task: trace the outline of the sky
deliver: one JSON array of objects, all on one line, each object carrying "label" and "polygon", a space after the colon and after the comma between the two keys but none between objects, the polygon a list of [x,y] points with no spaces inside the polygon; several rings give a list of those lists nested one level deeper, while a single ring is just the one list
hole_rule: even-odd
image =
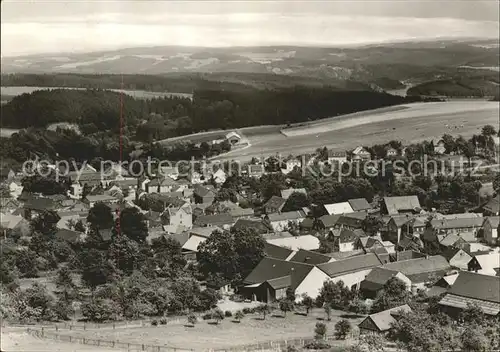
[{"label": "sky", "polygon": [[1,56],[10,56],[45,53],[97,51],[129,47],[174,45],[215,47],[222,46],[287,45],[328,46],[362,44],[408,40],[426,40],[438,37],[451,38],[475,37],[482,38],[499,38],[499,5],[497,0],[386,0],[276,1],[253,0],[249,1],[183,1],[123,0],[117,1],[95,0],[74,0],[70,1],[46,0],[3,0],[1,6]]}]

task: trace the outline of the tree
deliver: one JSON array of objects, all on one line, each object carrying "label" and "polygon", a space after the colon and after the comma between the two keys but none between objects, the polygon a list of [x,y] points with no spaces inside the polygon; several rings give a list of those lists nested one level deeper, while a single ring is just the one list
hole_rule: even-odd
[{"label": "tree", "polygon": [[464,351],[473,352],[486,352],[494,349],[490,344],[488,339],[485,335],[482,328],[474,324],[467,326],[460,336],[461,343]]},{"label": "tree", "polygon": [[125,208],[120,214],[119,222],[117,222],[116,231],[118,233],[123,234],[129,238],[139,243],[143,243],[146,239],[148,235],[148,230],[145,219],[144,215],[140,213],[138,209],[134,207],[129,208]]},{"label": "tree", "polygon": [[449,154],[456,151],[457,146],[456,145],[455,138],[452,136],[448,134],[444,134],[441,139],[443,141],[446,153]]},{"label": "tree", "polygon": [[365,351],[384,352],[385,350],[386,341],[385,340],[381,335],[377,334],[363,334],[360,338],[360,343],[358,343],[362,346],[366,346],[366,349],[362,349],[362,351]]},{"label": "tree", "polygon": [[362,220],[361,224],[362,230],[370,236],[373,236],[377,234],[383,226],[383,224],[382,220],[378,217],[372,215],[368,215],[365,219]]},{"label": "tree", "polygon": [[325,338],[327,330],[326,324],[319,322],[317,322],[315,326],[314,332],[315,334],[315,338],[319,340],[323,340]]},{"label": "tree", "polygon": [[41,234],[48,239],[52,239],[57,231],[57,224],[61,217],[55,211],[49,210],[45,210],[33,219],[30,223],[30,227],[33,232],[37,232]]},{"label": "tree", "polygon": [[486,317],[481,308],[475,303],[470,303],[470,301],[467,305],[466,309],[463,310],[460,315],[460,320],[468,324],[473,324],[477,325],[482,326],[486,325]]},{"label": "tree", "polygon": [[493,136],[497,134],[497,132],[494,127],[495,126],[490,125],[486,125],[482,127],[481,134],[484,136]]},{"label": "tree", "polygon": [[264,320],[266,319],[267,313],[268,315],[271,311],[270,306],[266,304],[263,304],[257,307],[257,311],[261,314],[262,314]]},{"label": "tree", "polygon": [[21,276],[30,278],[34,277],[38,277],[38,267],[36,259],[37,259],[37,254],[29,249],[21,249],[16,252],[15,259],[15,264],[21,275]]},{"label": "tree", "polygon": [[101,202],[98,202],[90,209],[87,217],[87,221],[91,227],[99,229],[109,229],[114,226],[114,222],[112,213],[110,208],[105,204]]},{"label": "tree", "polygon": [[84,284],[88,286],[93,292],[97,286],[104,284],[110,280],[114,271],[114,269],[110,263],[105,259],[104,255],[101,251],[94,249],[90,249],[81,251],[79,260],[81,264],[80,270],[81,272],[81,278]]},{"label": "tree", "polygon": [[234,317],[236,321],[240,322],[244,317],[244,313],[240,310],[239,310],[235,313]]},{"label": "tree", "polygon": [[301,192],[293,192],[286,201],[285,205],[283,207],[282,211],[284,212],[300,210],[305,207],[308,207],[310,204],[307,195]]},{"label": "tree", "polygon": [[326,303],[325,302],[324,310],[327,317],[327,320],[330,321],[331,321],[331,315],[332,309],[330,304]]},{"label": "tree", "polygon": [[87,320],[92,321],[101,322],[109,320],[115,320],[119,313],[119,309],[116,303],[109,299],[97,299],[84,303],[81,307],[82,314]]},{"label": "tree", "polygon": [[308,315],[311,308],[312,309],[314,305],[314,302],[312,298],[306,293],[305,293],[302,298],[302,304],[305,306],[306,310],[306,314]]},{"label": "tree", "polygon": [[195,314],[194,313],[190,313],[187,317],[187,321],[189,325],[190,324],[193,328],[197,322],[197,318]]},{"label": "tree", "polygon": [[68,302],[70,298],[74,296],[76,286],[73,281],[71,277],[71,273],[67,267],[62,267],[62,268],[58,270],[56,280],[56,287],[62,291],[64,299],[64,301]]},{"label": "tree", "polygon": [[350,333],[351,329],[351,325],[349,321],[345,319],[342,319],[335,324],[335,330],[337,339],[346,339],[347,335]]},{"label": "tree", "polygon": [[336,308],[343,309],[347,307],[352,297],[352,292],[346,287],[342,281],[333,282],[329,280],[325,280],[319,294],[319,299],[327,304],[332,306]]},{"label": "tree", "polygon": [[212,319],[215,320],[216,324],[218,324],[225,318],[224,313],[221,309],[217,308],[212,311]]},{"label": "tree", "polygon": [[405,283],[396,277],[393,277],[384,284],[382,292],[378,296],[375,300],[372,306],[372,313],[378,312],[393,308],[408,303],[411,297],[409,292]]},{"label": "tree", "polygon": [[122,271],[127,274],[131,274],[134,269],[138,267],[139,257],[139,248],[138,244],[129,238],[125,236],[121,235],[114,235],[107,254],[109,259],[114,265],[118,269]]},{"label": "tree", "polygon": [[279,302],[279,307],[282,312],[283,312],[285,317],[286,317],[286,313],[289,311],[292,311],[294,307],[294,302],[289,300],[290,299],[284,299]]}]

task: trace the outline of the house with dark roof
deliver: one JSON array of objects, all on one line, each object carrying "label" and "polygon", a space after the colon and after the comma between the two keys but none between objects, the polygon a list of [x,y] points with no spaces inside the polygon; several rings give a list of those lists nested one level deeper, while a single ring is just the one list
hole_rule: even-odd
[{"label": "house with dark roof", "polygon": [[323,229],[331,231],[336,228],[337,222],[341,216],[342,215],[335,214],[333,215],[325,215],[321,216],[318,220],[318,228]]},{"label": "house with dark roof", "polygon": [[353,213],[341,215],[337,221],[334,227],[338,229],[345,229],[354,230],[361,229],[362,227],[362,221],[366,218],[368,214],[365,212],[353,212]]},{"label": "house with dark roof", "polygon": [[232,227],[236,230],[247,229],[251,228],[255,230],[262,234],[273,232],[273,230],[272,226],[268,222],[263,219],[255,218],[238,218]]},{"label": "house with dark roof", "polygon": [[367,149],[362,146],[358,146],[350,153],[350,157],[352,161],[366,161],[371,160],[371,156],[370,152],[366,150]]},{"label": "house with dark roof", "polygon": [[455,248],[451,247],[447,249],[441,254],[449,261],[450,266],[464,270],[468,270],[468,263],[472,260],[472,256],[463,249],[461,248]]},{"label": "house with dark roof", "polygon": [[83,237],[83,233],[76,231],[75,231],[68,229],[59,229],[55,234],[55,238],[56,238],[60,240],[72,243],[76,243],[80,241]]},{"label": "house with dark roof", "polygon": [[420,213],[422,209],[417,196],[404,196],[388,197],[384,197],[381,207],[381,213],[391,215],[406,214],[416,214]]},{"label": "house with dark roof", "polygon": [[439,303],[444,311],[453,316],[458,316],[463,310],[467,308],[468,304],[477,304],[485,314],[493,316],[498,316],[500,312],[500,277],[480,274],[464,271],[460,271],[458,276],[453,284]]},{"label": "house with dark roof", "polygon": [[484,205],[483,206],[483,212],[485,216],[499,216],[500,214],[500,195],[497,195],[497,196],[493,198]]},{"label": "house with dark roof", "polygon": [[364,297],[369,298],[374,298],[382,291],[384,286],[390,279],[394,277],[404,282],[406,285],[408,291],[411,291],[411,280],[399,271],[394,270],[381,267],[375,267],[371,271],[361,283],[360,286],[360,290]]},{"label": "house with dark roof", "polygon": [[401,261],[420,258],[425,258],[426,256],[427,255],[418,251],[408,250],[404,250],[406,251],[398,251],[390,255],[390,261],[392,262]]},{"label": "house with dark roof", "polygon": [[287,259],[290,261],[316,265],[335,261],[335,259],[331,257],[317,252],[302,249],[298,249],[300,250],[295,251],[292,256]]},{"label": "house with dark roof", "polygon": [[446,259],[446,258],[440,255],[431,256],[403,261],[394,262],[386,264],[382,267],[384,268],[400,272],[406,276],[412,282],[412,286],[419,288],[424,288],[426,283],[443,277],[452,268]]},{"label": "house with dark roof", "polygon": [[165,193],[172,192],[172,190],[178,186],[177,182],[173,179],[167,176],[159,178],[155,178],[148,183],[146,185],[146,189],[147,193]]},{"label": "house with dark roof", "polygon": [[56,202],[50,198],[40,197],[30,197],[23,205],[23,211],[25,219],[31,219],[35,215],[48,210],[55,210],[56,206]]},{"label": "house with dark roof", "polygon": [[295,250],[303,249],[308,250],[315,250],[319,249],[320,245],[320,241],[316,236],[310,235],[303,235],[299,236],[287,236],[285,237],[281,236],[277,238],[266,238],[266,241],[275,245],[286,247]]},{"label": "house with dark roof", "polygon": [[264,249],[264,254],[265,256],[286,261],[287,260],[291,258],[296,252],[294,250],[280,246],[265,242]]},{"label": "house with dark roof", "polygon": [[334,251],[344,252],[348,252],[352,251],[356,249],[356,245],[359,241],[361,237],[366,236],[362,230],[352,230],[345,228],[341,228],[343,229],[338,229],[331,231],[329,236],[333,237],[334,247]]},{"label": "house with dark roof", "polygon": [[251,208],[242,208],[238,206],[229,209],[229,212],[235,221],[241,218],[249,218],[254,216],[254,210]]},{"label": "house with dark roof", "polygon": [[365,198],[357,198],[355,199],[349,199],[348,202],[354,212],[367,211],[372,210],[372,208],[371,206]]},{"label": "house with dark roof", "polygon": [[433,229],[440,233],[452,234],[465,233],[467,232],[475,235],[482,226],[485,218],[479,217],[470,217],[468,218],[463,218],[441,219],[435,219],[431,220],[431,224]]},{"label": "house with dark roof", "polygon": [[264,165],[260,164],[255,165],[253,164],[248,166],[248,176],[254,178],[260,178],[265,172]]},{"label": "house with dark roof", "polygon": [[430,287],[428,291],[426,291],[426,296],[430,297],[434,297],[439,296],[445,293],[449,290],[456,280],[458,277],[459,273],[458,271],[451,274],[447,275],[443,277],[439,280],[431,287]]},{"label": "house with dark roof", "polygon": [[281,197],[286,200],[294,193],[300,193],[306,195],[307,195],[307,192],[305,188],[290,188],[282,190],[281,191]]},{"label": "house with dark roof", "polygon": [[483,234],[483,238],[485,242],[491,245],[496,245],[500,244],[498,234],[498,229],[500,225],[500,216],[491,216],[485,218],[482,225]]},{"label": "house with dark roof", "polygon": [[309,293],[307,285],[304,285],[304,281],[311,272],[319,270],[315,266],[308,264],[281,260],[269,257],[264,257],[248,276],[244,279],[243,284],[239,291],[242,295],[255,301],[267,302],[271,302],[283,297],[289,287],[296,292],[294,293],[299,296],[304,293]]},{"label": "house with dark roof", "polygon": [[282,212],[281,211],[286,202],[286,200],[280,197],[276,196],[272,196],[264,205],[264,210],[266,214],[270,214]]},{"label": "house with dark roof", "polygon": [[199,216],[194,220],[193,225],[198,227],[217,226],[227,229],[233,225],[234,221],[231,215],[227,213],[220,213],[222,214],[210,215],[205,215]]},{"label": "house with dark roof", "polygon": [[215,192],[211,189],[207,187],[201,185],[197,183],[194,187],[194,194],[193,192],[195,203],[202,203],[204,204],[213,203],[213,202],[215,198]]},{"label": "house with dark roof", "polygon": [[497,252],[491,252],[483,254],[476,255],[469,261],[467,270],[486,275],[492,275],[494,276],[499,274],[500,268],[500,252],[496,251]]},{"label": "house with dark roof", "polygon": [[412,312],[411,308],[407,304],[397,307],[370,315],[358,324],[359,329],[361,334],[381,333],[385,333],[389,331],[394,323],[396,323],[398,318],[401,313],[407,313]]}]

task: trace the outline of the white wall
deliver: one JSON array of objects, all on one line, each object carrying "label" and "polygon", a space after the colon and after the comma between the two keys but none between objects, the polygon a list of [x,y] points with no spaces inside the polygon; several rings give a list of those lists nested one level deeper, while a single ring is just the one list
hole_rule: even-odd
[{"label": "white wall", "polygon": [[329,279],[329,276],[321,270],[316,267],[314,267],[296,289],[295,291],[296,297],[296,303],[300,302],[302,299],[302,294],[307,293],[311,298],[315,299],[319,294],[321,288],[322,288],[324,281]]},{"label": "white wall", "polygon": [[360,271],[351,273],[350,273],[330,279],[334,282],[343,281],[345,285],[350,289],[353,285],[357,285],[361,283],[372,270],[373,269],[368,269]]}]

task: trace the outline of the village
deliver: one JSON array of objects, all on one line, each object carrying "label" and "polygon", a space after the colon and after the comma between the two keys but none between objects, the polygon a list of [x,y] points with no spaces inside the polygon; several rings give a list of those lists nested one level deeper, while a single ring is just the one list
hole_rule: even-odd
[{"label": "village", "polygon": [[[320,149],[306,156],[271,157],[244,164],[240,175],[235,175],[221,167],[207,170],[191,169],[185,174],[175,166],[158,168],[151,174],[134,175],[117,163],[112,165],[104,179],[101,171],[87,164],[84,169],[67,173],[69,186],[44,195],[46,189],[56,189],[58,183],[50,177],[27,176],[12,170],[2,176],[3,195],[0,206],[3,255],[15,269],[19,279],[30,282],[68,268],[67,277],[86,273],[72,262],[71,254],[96,241],[109,253],[122,234],[135,239],[139,246],[127,244],[119,251],[152,247],[153,254],[161,243],[177,243],[181,271],[196,270],[195,283],[218,294],[208,316],[213,319],[219,303],[233,307],[225,312],[226,317],[236,314],[242,320],[243,313],[270,314],[274,308],[283,312],[314,308],[327,313],[332,309],[354,313],[357,319],[338,319],[335,330],[340,340],[365,341],[368,350],[374,347],[373,335],[384,339],[401,317],[412,314],[411,302],[435,301],[435,308],[455,320],[474,309],[498,322],[500,310],[500,244],[498,234],[500,223],[499,173],[493,161],[498,160],[498,136],[493,132],[494,148],[475,149],[472,156],[462,149],[457,138],[455,147],[450,147],[450,141],[439,140],[408,146],[392,142],[382,147],[358,147],[350,151]],[[398,182],[405,195],[386,195],[373,191],[366,178],[348,175],[346,179],[336,183],[334,176],[319,176],[325,183],[313,191],[311,176],[302,173],[304,160],[315,168],[375,162],[372,167],[378,174],[380,162],[408,158],[420,160],[419,148],[449,167],[449,161],[465,155],[467,166],[443,182],[444,175],[419,176],[391,175],[388,187],[395,189]],[[45,251],[38,233],[57,243],[64,243],[66,254],[56,253],[56,264],[46,263]],[[120,251],[115,265],[120,273],[132,273],[147,265],[136,258],[119,261]],[[106,321],[116,319],[103,313],[102,319],[81,308],[76,308],[62,320],[75,320],[78,314],[88,321]],[[192,317],[189,312],[200,311],[186,306],[175,309],[167,304],[164,314],[178,316],[185,314],[193,326],[202,316]],[[230,254],[239,247],[238,268],[225,268],[223,257]],[[314,341],[330,342],[324,322],[316,324]],[[100,288],[114,281],[108,278],[96,283],[86,278],[93,297]],[[472,176],[470,161],[475,158],[485,163],[481,174]],[[243,138],[233,131],[225,136],[231,146],[236,147]],[[138,311],[133,318],[146,317],[158,324],[155,311]],[[25,253],[21,257],[45,257],[29,263],[29,268],[15,256],[18,251]],[[2,277],[3,285],[16,281],[8,271],[5,260]],[[400,287],[399,300],[387,295]],[[424,185],[408,190],[404,186],[418,182]],[[167,270],[155,261],[153,271]],[[450,190],[446,200],[441,199],[446,185]],[[49,295],[60,296],[63,284]],[[453,195],[471,187],[471,194]],[[76,294],[70,301],[74,303],[83,300]],[[95,217],[110,217],[109,221],[99,221]],[[172,271],[171,257],[164,259]],[[429,207],[431,200],[442,208]],[[463,205],[458,206],[460,196],[465,198]],[[328,203],[322,199],[342,200]],[[35,168],[48,168],[35,163]],[[91,275],[98,275],[94,267]]]}]

